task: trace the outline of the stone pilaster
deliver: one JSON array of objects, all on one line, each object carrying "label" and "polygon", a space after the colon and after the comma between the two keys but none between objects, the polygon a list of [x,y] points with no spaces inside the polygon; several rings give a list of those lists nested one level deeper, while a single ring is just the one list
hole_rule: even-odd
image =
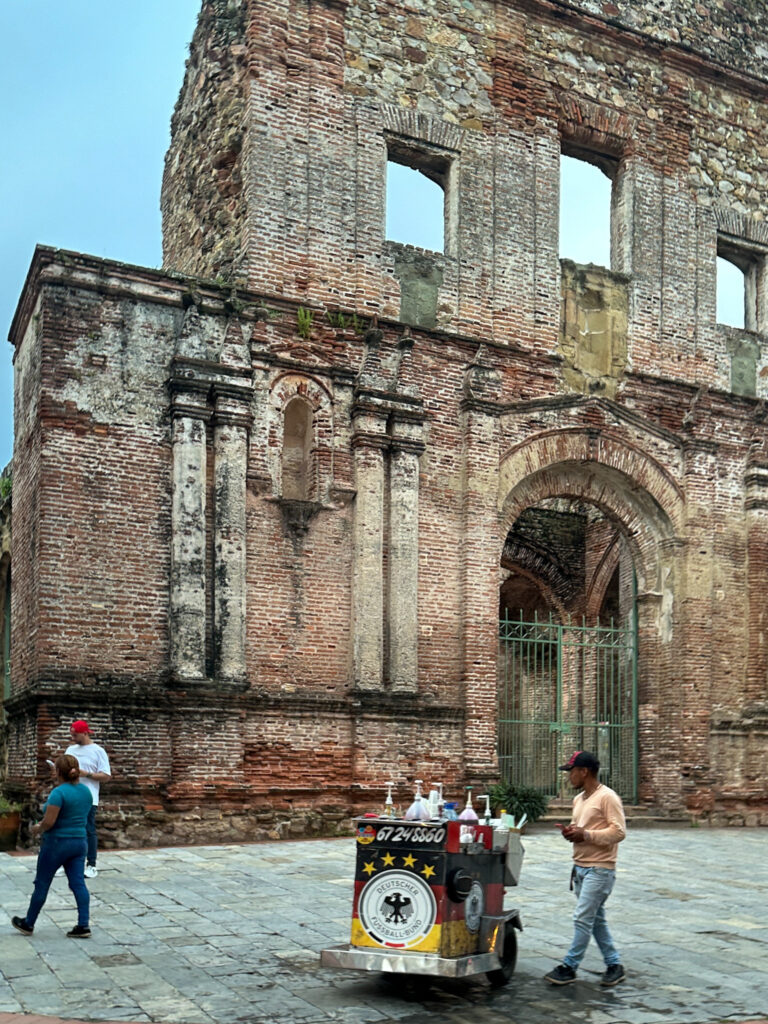
[{"label": "stone pilaster", "polygon": [[383,534],[385,451],[389,443],[386,433],[386,421],[374,414],[359,414],[354,417],[353,451],[356,498],[353,534],[353,595],[352,599],[354,683],[357,688],[372,690],[381,688],[383,681],[383,606],[384,590],[383,567]]},{"label": "stone pilaster", "polygon": [[215,491],[214,536],[215,565],[214,574],[214,627],[215,675],[219,683],[243,684],[246,678],[246,486],[248,455],[248,435],[251,421],[250,404],[252,389],[248,385],[214,385],[214,485]]},{"label": "stone pilaster", "polygon": [[768,696],[768,641],[766,637],[766,628],[768,624],[768,602],[766,598],[765,585],[768,578],[768,459],[762,450],[750,457],[745,477],[745,503],[747,538],[747,581],[749,628],[747,675],[744,691],[745,703],[765,701]]},{"label": "stone pilaster", "polygon": [[388,605],[389,628],[388,645],[389,676],[392,690],[416,692],[418,682],[418,592],[419,518],[419,457],[425,448],[420,438],[422,428],[420,424],[398,424],[398,432],[392,437],[390,464],[390,515]]},{"label": "stone pilaster", "polygon": [[172,477],[172,522],[170,612],[170,647],[172,676],[177,683],[202,682],[206,677],[205,535],[206,453],[206,423],[210,415],[205,392],[192,385],[182,390],[174,388],[171,405],[173,458]]}]

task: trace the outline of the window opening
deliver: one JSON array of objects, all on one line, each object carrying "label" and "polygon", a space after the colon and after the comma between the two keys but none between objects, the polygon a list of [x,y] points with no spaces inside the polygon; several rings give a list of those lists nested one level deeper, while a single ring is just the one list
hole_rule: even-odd
[{"label": "window opening", "polygon": [[746,328],[746,277],[744,271],[733,262],[722,256],[717,257],[717,286],[716,295],[717,311],[716,316],[717,322],[724,325],[742,329]]},{"label": "window opening", "polygon": [[285,407],[282,458],[282,498],[294,500],[309,500],[311,486],[311,458],[313,439],[312,407],[301,397],[294,397]]},{"label": "window opening", "polygon": [[611,268],[611,236],[613,185],[617,164],[615,158],[574,150],[573,154],[562,152],[560,164],[560,196],[559,219],[560,257],[581,264],[591,264]]},{"label": "window opening", "polygon": [[386,239],[436,252],[445,251],[450,226],[447,222],[448,203],[446,194],[450,162],[445,157],[401,147],[392,143],[390,147],[387,168],[386,201]]}]

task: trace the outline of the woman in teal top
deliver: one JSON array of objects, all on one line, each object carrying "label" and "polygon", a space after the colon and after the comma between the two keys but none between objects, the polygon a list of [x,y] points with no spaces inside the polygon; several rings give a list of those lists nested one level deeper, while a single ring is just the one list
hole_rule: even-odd
[{"label": "woman in teal top", "polygon": [[86,821],[93,802],[90,790],[79,782],[80,772],[78,761],[72,755],[62,755],[55,760],[57,784],[50,794],[44,808],[43,818],[32,830],[43,834],[37,865],[34,889],[25,918],[13,916],[12,925],[25,935],[32,935],[37,918],[46,900],[52,880],[58,868],[63,866],[76,901],[78,912],[78,924],[67,933],[68,937],[83,938],[90,937],[89,916],[89,895],[84,879],[84,867],[87,848],[86,837]]}]

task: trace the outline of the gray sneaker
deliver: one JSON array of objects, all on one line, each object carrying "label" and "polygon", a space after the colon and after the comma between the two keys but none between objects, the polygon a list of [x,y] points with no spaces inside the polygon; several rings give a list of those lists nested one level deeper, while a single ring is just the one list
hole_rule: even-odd
[{"label": "gray sneaker", "polygon": [[615,964],[608,966],[600,981],[601,986],[607,987],[612,986],[624,981],[626,976],[624,968],[622,964]]}]

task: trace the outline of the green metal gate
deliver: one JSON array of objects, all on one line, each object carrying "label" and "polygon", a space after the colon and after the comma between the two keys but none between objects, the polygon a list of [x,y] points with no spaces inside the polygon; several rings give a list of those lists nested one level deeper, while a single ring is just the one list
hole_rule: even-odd
[{"label": "green metal gate", "polygon": [[548,620],[523,621],[507,618],[500,621],[499,760],[501,777],[517,784],[533,786],[549,796],[570,794],[566,776],[557,769],[576,750],[589,750],[596,753],[601,763],[601,780],[618,792],[624,801],[635,804],[637,796],[637,648],[634,625],[593,626]]}]

